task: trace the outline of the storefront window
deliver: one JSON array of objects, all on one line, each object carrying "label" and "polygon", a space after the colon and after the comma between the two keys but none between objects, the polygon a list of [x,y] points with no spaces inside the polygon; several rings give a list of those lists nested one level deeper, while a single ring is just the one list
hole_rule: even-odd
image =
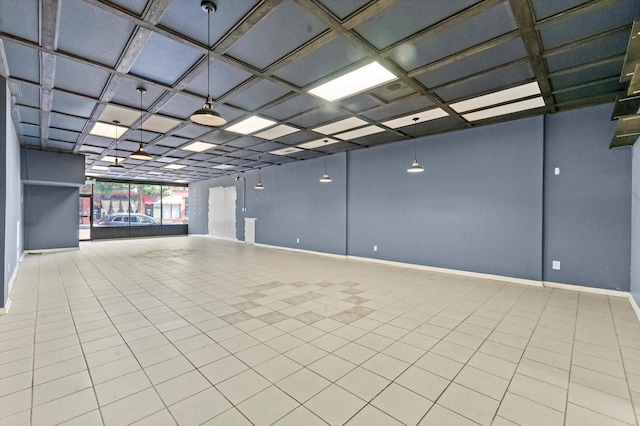
[{"label": "storefront window", "polygon": [[163,186],[163,196],[161,200],[162,218],[162,224],[164,225],[187,224],[187,214],[186,210],[188,195],[188,188],[184,187],[168,186]]},{"label": "storefront window", "polygon": [[131,183],[131,191],[132,209],[137,213],[141,214],[140,219],[144,219],[144,224],[149,224],[152,217],[154,224],[160,224],[161,212],[158,206],[162,197],[162,189],[160,185],[153,185],[138,183]]},{"label": "storefront window", "polygon": [[93,197],[93,226],[101,227],[124,226],[129,226],[130,203],[129,190],[129,184],[125,183],[104,182],[98,181],[94,184]]}]

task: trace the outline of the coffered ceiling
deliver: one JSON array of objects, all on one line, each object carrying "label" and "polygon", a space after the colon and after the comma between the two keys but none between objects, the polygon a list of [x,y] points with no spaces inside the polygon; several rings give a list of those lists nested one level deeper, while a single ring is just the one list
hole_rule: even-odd
[{"label": "coffered ceiling", "polygon": [[[619,80],[633,20],[640,15],[640,2],[633,0],[214,0],[218,10],[211,15],[211,45],[207,47],[207,17],[198,0],[1,0],[0,5],[0,74],[7,75],[13,103],[11,112],[21,143],[28,148],[86,154],[86,174],[110,178],[180,182],[192,182],[226,174],[454,130],[612,101],[626,89]],[[214,129],[192,123],[188,117],[203,105],[207,95],[207,58],[214,108],[228,123]],[[362,69],[355,79],[330,94],[321,94],[324,84]],[[382,83],[347,96],[345,91],[372,78],[375,70],[383,71]],[[128,159],[142,141],[154,160],[148,161]],[[108,168],[116,154],[114,119],[120,122],[117,147],[124,169]],[[139,86],[147,91],[140,97]]]}]

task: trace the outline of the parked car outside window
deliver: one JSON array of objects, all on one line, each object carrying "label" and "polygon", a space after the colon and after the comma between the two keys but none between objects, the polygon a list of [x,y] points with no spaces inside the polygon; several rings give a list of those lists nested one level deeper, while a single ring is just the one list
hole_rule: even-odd
[{"label": "parked car outside window", "polygon": [[98,221],[94,226],[146,226],[159,225],[160,221],[144,214],[134,213],[129,214],[125,213],[119,213],[106,216]]}]

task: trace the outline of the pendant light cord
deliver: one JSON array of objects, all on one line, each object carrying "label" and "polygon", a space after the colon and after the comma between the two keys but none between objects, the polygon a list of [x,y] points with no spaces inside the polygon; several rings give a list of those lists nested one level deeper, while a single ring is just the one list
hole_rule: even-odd
[{"label": "pendant light cord", "polygon": [[417,122],[419,119],[418,117],[414,117],[413,119],[414,123],[413,128],[414,126],[414,137],[413,135],[414,141],[414,162],[418,163],[417,162],[417,147],[416,132],[416,128]]},{"label": "pendant light cord", "polygon": [[[327,155],[325,151],[324,162],[324,174],[327,175]],[[324,143],[325,148],[326,150],[327,141],[325,138]]]},{"label": "pendant light cord", "polygon": [[207,10],[208,23],[207,50],[207,98],[209,99],[211,98],[210,93],[210,55],[211,51],[210,46],[210,22],[211,10]]},{"label": "pendant light cord", "polygon": [[142,146],[142,141],[143,137],[142,130],[143,104],[143,95],[144,91],[141,89],[139,90],[140,96],[140,122],[139,126],[140,132],[140,146]]}]

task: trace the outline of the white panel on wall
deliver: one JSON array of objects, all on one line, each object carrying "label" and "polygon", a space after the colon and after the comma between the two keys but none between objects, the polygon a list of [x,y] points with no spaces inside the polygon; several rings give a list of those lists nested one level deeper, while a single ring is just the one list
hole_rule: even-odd
[{"label": "white panel on wall", "polygon": [[208,231],[209,235],[213,237],[236,240],[236,187],[214,187],[209,189]]},{"label": "white panel on wall", "polygon": [[256,218],[245,218],[245,243],[248,244],[255,244],[255,230]]}]

